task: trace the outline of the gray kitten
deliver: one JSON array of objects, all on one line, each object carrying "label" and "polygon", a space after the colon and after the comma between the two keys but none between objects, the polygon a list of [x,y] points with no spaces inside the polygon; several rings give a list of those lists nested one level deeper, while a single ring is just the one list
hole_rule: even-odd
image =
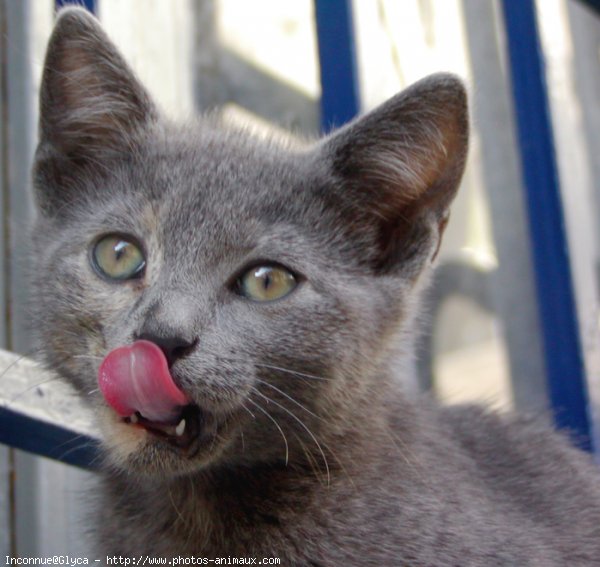
[{"label": "gray kitten", "polygon": [[591,460],[546,426],[469,407],[443,407],[404,394],[397,376],[410,354],[418,296],[427,279],[464,166],[468,134],[466,97],[462,84],[452,76],[437,75],[421,81],[362,118],[309,146],[258,140],[205,118],[189,124],[174,124],[165,119],[93,17],[78,8],[62,10],[48,48],[42,84],[40,138],[33,171],[38,214],[35,236],[35,304],[46,362],[79,389],[96,412],[107,450],[104,480],[95,514],[98,551],[113,556],[278,557],[285,566],[385,565],[436,566],[536,565],[541,567],[600,564],[600,477]]}]

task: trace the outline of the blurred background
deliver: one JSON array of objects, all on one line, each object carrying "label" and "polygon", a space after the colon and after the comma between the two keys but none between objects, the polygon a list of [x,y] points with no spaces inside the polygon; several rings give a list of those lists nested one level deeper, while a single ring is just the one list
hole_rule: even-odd
[{"label": "blurred background", "polygon": [[[531,3],[527,0],[320,0],[100,0],[86,2],[168,114],[183,119],[198,111],[214,110],[229,120],[255,124],[256,130],[283,129],[313,138],[349,117],[331,111],[338,103],[353,112],[365,112],[413,82],[435,71],[452,71],[465,79],[471,95],[473,131],[468,169],[452,212],[422,323],[423,331],[415,364],[415,385],[450,403],[482,401],[506,412],[514,408],[540,414],[552,406],[556,414],[574,412],[577,434],[597,437],[600,388],[598,286],[600,238],[596,221],[600,207],[600,19],[593,2],[574,0],[539,0],[535,4],[541,52],[535,53],[518,42],[532,38],[530,28],[517,29],[525,19],[518,14],[510,29],[508,9]],[[27,224],[32,214],[28,190],[31,159],[36,143],[37,96],[45,46],[54,18],[55,2],[48,0],[0,0],[0,163],[0,243],[5,253],[0,259],[1,342],[5,349],[25,353],[31,348],[26,313],[27,298],[26,259]],[[94,474],[0,446],[0,556],[86,555],[89,549],[83,516],[94,487]],[[523,107],[514,87],[530,78],[526,70],[519,80],[514,69],[533,57],[540,57],[554,137],[556,184],[560,207],[550,231],[564,237],[541,263],[535,235],[549,223],[538,217],[527,176],[527,152],[538,139],[523,120],[537,115],[539,104]],[[552,313],[565,310],[573,325],[564,337],[553,335]],[[564,276],[572,295],[552,292],[555,278],[539,268],[546,262]],[[561,389],[551,375],[560,367],[568,391],[561,407]],[[344,69],[344,54],[348,55],[349,67]]]}]

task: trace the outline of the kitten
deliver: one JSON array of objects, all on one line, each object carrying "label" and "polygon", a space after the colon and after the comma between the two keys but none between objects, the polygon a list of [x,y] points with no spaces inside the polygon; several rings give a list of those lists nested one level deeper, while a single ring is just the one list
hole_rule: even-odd
[{"label": "kitten", "polygon": [[93,17],[76,7],[61,12],[48,47],[41,94],[40,141],[34,165],[34,190],[39,213],[34,237],[36,310],[46,363],[74,384],[95,410],[105,441],[106,463],[94,518],[99,552],[109,556],[278,557],[284,566],[380,565],[443,566],[534,565],[591,565],[600,563],[600,477],[591,460],[546,426],[469,407],[440,408],[430,401],[406,396],[395,374],[398,344],[409,358],[417,300],[435,256],[464,167],[468,134],[466,96],[461,82],[449,75],[435,75],[418,83],[365,116],[309,146],[258,140],[206,117],[190,124],[173,124],[163,116]]}]

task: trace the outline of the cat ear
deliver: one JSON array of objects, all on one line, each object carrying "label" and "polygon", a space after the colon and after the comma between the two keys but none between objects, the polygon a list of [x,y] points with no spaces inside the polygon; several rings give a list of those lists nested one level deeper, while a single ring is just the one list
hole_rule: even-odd
[{"label": "cat ear", "polygon": [[343,197],[371,223],[377,223],[378,254],[374,261],[377,268],[388,269],[421,251],[435,256],[448,216],[448,208],[456,192],[463,172],[468,146],[468,115],[466,94],[462,81],[451,75],[438,73],[415,84],[365,116],[358,119],[326,139],[321,156],[325,155],[329,169],[343,192]]},{"label": "cat ear", "polygon": [[148,94],[93,16],[83,9],[70,7],[60,12],[48,45],[40,92],[40,141],[37,152],[34,175],[42,209],[58,204],[49,201],[68,200],[66,187],[76,182],[82,166],[102,163],[105,158],[128,156],[137,132],[158,117],[158,113]]},{"label": "cat ear", "polygon": [[64,155],[81,157],[94,152],[123,150],[133,130],[156,117],[156,110],[147,93],[94,17],[82,8],[69,8],[60,12],[48,45],[40,95],[40,130],[41,140],[50,143],[54,149]]}]

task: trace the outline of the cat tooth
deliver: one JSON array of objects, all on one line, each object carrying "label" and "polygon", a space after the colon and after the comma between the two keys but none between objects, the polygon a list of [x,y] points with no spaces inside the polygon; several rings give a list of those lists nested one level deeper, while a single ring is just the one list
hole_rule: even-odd
[{"label": "cat tooth", "polygon": [[182,436],[185,430],[186,425],[186,421],[184,417],[182,419],[177,426],[175,430],[177,436]]},{"label": "cat tooth", "polygon": [[138,422],[138,418],[137,414],[134,413],[129,417],[130,423],[135,424]]}]

